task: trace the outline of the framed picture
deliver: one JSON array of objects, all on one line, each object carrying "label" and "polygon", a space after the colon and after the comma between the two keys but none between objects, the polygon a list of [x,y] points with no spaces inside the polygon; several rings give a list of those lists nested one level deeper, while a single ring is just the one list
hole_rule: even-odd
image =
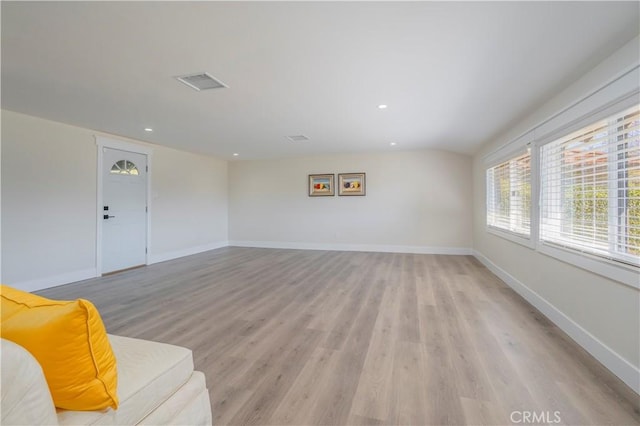
[{"label": "framed picture", "polygon": [[338,192],[340,196],[364,196],[366,193],[366,178],[365,173],[348,173],[344,174],[338,174],[338,184],[339,192]]},{"label": "framed picture", "polygon": [[335,192],[334,183],[334,174],[316,174],[314,175],[309,175],[309,196],[313,197],[322,196],[334,196]]}]

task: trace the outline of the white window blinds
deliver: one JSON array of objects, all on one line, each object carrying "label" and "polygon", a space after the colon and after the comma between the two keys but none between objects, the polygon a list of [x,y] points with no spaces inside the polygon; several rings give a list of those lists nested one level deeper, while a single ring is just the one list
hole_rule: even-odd
[{"label": "white window blinds", "polygon": [[640,259],[640,106],[635,106],[611,117],[594,123],[571,134],[541,147],[541,193],[540,240],[615,260],[637,265]]},{"label": "white window blinds", "polygon": [[487,170],[487,225],[493,227],[529,237],[530,233],[531,189],[531,158],[528,152],[495,166]]}]

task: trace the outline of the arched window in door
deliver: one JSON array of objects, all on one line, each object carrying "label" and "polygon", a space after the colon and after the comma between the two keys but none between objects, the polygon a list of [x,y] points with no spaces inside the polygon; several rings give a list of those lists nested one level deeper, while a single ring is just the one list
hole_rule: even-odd
[{"label": "arched window in door", "polygon": [[136,166],[133,162],[126,160],[120,160],[113,164],[110,170],[110,174],[131,175],[139,175],[139,172]]}]

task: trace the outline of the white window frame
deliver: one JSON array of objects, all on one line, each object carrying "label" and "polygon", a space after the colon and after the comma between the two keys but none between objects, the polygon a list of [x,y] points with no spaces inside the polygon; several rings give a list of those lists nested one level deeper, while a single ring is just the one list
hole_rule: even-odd
[{"label": "white window frame", "polygon": [[[485,230],[489,233],[534,250],[536,246],[536,236],[538,231],[537,214],[536,216],[538,186],[535,178],[537,171],[537,157],[536,150],[532,148],[533,136],[533,132],[528,132],[484,158],[485,160],[484,174],[485,178],[485,205],[484,210],[485,216],[484,220],[485,226]],[[519,234],[503,228],[492,226],[487,223],[487,216],[489,196],[486,192],[487,187],[486,176],[489,169],[524,154],[528,149],[531,156],[531,171],[530,175],[531,183],[531,211],[529,215],[530,220],[529,225],[529,235]]]},{"label": "white window frame", "polygon": [[530,130],[522,136],[510,142],[484,158],[485,182],[485,216],[487,211],[486,184],[486,170],[517,155],[511,155],[522,149],[523,144],[531,143],[531,210],[530,238],[489,226],[485,217],[485,226],[488,233],[527,247],[542,254],[640,290],[640,268],[635,266],[546,242],[540,240],[540,220],[541,216],[540,189],[540,152],[542,146],[597,121],[608,117],[640,103],[640,67],[636,65],[611,81]]},{"label": "white window frame", "polygon": [[488,181],[486,177],[487,171],[492,168],[503,163],[525,154],[529,149],[531,157],[531,172],[530,176],[531,182],[531,203],[533,211],[534,193],[534,181],[533,177],[534,165],[534,159],[533,150],[530,149],[529,142],[523,147],[518,146],[516,149],[507,150],[508,154],[504,152],[498,157],[494,157],[490,163],[485,168],[485,228],[487,232],[493,234],[529,248],[535,248],[535,242],[533,237],[534,231],[533,217],[530,212],[530,224],[529,235],[522,234],[499,227],[493,226],[487,223],[488,201],[486,195],[488,191]]},{"label": "white window frame", "polygon": [[565,247],[553,245],[548,243],[539,243],[537,250],[543,254],[555,258],[564,262],[603,276],[640,290],[640,278],[638,269],[626,264],[610,260],[587,253],[574,250]]},{"label": "white window frame", "polygon": [[[640,268],[620,262],[577,250],[541,240],[539,231],[537,237],[537,250],[541,253],[555,258],[562,261],[633,287],[640,289]],[[535,141],[536,150],[539,154],[541,147],[577,130],[629,108],[639,103],[638,91],[634,91],[632,94],[609,104],[563,127],[541,139]],[[535,220],[539,224],[542,213],[539,201],[539,190],[538,193],[538,208]],[[535,180],[539,182],[540,178],[539,168]]]}]

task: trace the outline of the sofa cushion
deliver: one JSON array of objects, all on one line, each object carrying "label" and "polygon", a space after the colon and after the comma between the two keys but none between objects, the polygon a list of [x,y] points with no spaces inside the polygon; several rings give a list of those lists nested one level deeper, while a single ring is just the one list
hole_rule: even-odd
[{"label": "sofa cushion", "polygon": [[1,336],[22,346],[34,356],[42,368],[55,406],[61,408],[72,410],[97,410],[109,407],[118,408],[116,359],[112,351],[103,322],[96,308],[87,300],[62,301],[52,300],[2,285],[0,289],[1,301]]},{"label": "sofa cushion", "polygon": [[153,412],[142,420],[139,424],[140,426],[145,425],[154,426],[166,424],[173,425],[212,425],[212,420],[210,398],[206,386],[204,373],[198,371],[194,371],[189,381]]},{"label": "sofa cushion", "polygon": [[0,372],[1,384],[1,414],[0,425],[57,425],[56,413],[46,381],[40,365],[30,353],[20,346],[10,341],[2,339],[0,349],[2,355]]},{"label": "sofa cushion", "polygon": [[118,410],[107,410],[100,412],[58,411],[58,421],[60,425],[91,424],[130,425],[138,423],[164,402],[189,380],[193,371],[193,363],[191,350],[185,348],[167,344],[119,336],[108,335],[118,363],[118,394],[120,398],[120,405]]}]

